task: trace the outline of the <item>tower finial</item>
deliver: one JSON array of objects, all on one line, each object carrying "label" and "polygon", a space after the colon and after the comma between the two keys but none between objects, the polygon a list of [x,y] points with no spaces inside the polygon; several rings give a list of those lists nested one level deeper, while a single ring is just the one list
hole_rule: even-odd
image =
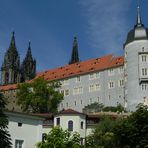
[{"label": "tower finial", "polygon": [[10,46],[14,46],[15,48],[15,32],[13,30],[12,35],[10,45]]},{"label": "tower finial", "polygon": [[138,4],[137,11],[137,20],[136,27],[140,27],[143,26],[140,13],[140,6]]}]

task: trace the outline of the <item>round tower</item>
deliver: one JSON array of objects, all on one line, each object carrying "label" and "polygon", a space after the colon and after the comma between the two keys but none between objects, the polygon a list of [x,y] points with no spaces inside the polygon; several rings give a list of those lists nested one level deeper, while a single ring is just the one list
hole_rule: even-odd
[{"label": "round tower", "polygon": [[148,103],[148,30],[142,23],[141,17],[140,14],[140,9],[138,6],[137,11],[137,20],[136,24],[132,30],[128,33],[126,41],[124,45],[125,61],[125,101],[127,105],[127,110],[130,111],[134,111],[139,103],[144,103],[146,106]]}]

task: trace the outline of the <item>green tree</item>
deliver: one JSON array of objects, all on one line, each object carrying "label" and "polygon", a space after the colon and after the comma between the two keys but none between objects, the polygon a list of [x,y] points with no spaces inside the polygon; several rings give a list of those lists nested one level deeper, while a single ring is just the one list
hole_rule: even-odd
[{"label": "green tree", "polygon": [[18,99],[17,103],[22,106],[23,111],[33,112],[38,113],[52,112],[53,113],[57,112],[57,108],[59,104],[63,99],[63,94],[61,94],[58,90],[59,86],[60,88],[60,83],[56,82],[53,82],[49,84],[43,77],[40,77],[36,79],[31,83],[25,83],[18,85],[19,92],[18,90],[17,95],[17,99]]},{"label": "green tree", "polygon": [[126,118],[119,118],[115,120],[113,120],[110,118],[103,118],[95,128],[91,135],[86,138],[86,148],[96,148],[100,147],[107,148],[115,148],[113,147],[122,148],[148,148],[148,106],[145,106],[140,104],[139,106],[138,104],[137,110],[131,114],[131,115]]},{"label": "green tree", "polygon": [[108,112],[108,111],[115,112],[120,112],[124,111],[125,113],[125,111],[124,107],[120,104],[116,105],[118,106],[107,106],[103,108],[103,111]]},{"label": "green tree", "polygon": [[123,147],[128,145],[128,146],[132,148],[135,147],[148,147],[148,106],[145,106],[140,104],[139,106],[138,104],[137,110],[131,114],[128,118],[124,119],[118,123],[114,130],[114,132],[118,140],[118,143]]},{"label": "green tree", "polygon": [[0,93],[0,147],[3,148],[10,148],[11,146],[11,139],[9,134],[7,130],[8,126],[7,128],[8,122],[8,120],[5,114],[4,115],[4,111],[6,103],[5,103],[3,95]]},{"label": "green tree", "polygon": [[88,105],[83,108],[83,112],[85,113],[92,112],[99,112],[103,110],[104,105],[101,103],[94,102],[94,103]]},{"label": "green tree", "polygon": [[54,128],[49,132],[50,133],[46,135],[43,141],[38,143],[37,146],[39,148],[82,148],[82,146],[80,144],[80,135],[77,133],[76,132],[72,133],[57,126],[57,127]]},{"label": "green tree", "polygon": [[114,133],[113,129],[114,131],[114,126],[116,126],[116,121],[108,117],[103,117],[105,118],[102,118],[98,125],[97,124],[93,131],[91,135],[86,138],[86,148],[96,148],[101,147],[99,148],[103,147],[106,148],[115,147],[116,144],[115,143]]}]

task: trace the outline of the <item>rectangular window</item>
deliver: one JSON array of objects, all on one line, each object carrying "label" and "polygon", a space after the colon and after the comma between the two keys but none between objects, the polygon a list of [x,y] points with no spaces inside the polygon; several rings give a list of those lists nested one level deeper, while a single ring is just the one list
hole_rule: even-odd
[{"label": "rectangular window", "polygon": [[75,107],[76,105],[76,100],[75,102]]},{"label": "rectangular window", "polygon": [[76,79],[76,83],[81,81],[81,80],[80,76],[77,76]]},{"label": "rectangular window", "polygon": [[143,62],[147,62],[147,55],[141,55],[141,61]]},{"label": "rectangular window", "polygon": [[95,73],[91,73],[90,75],[89,73],[89,78],[90,80],[95,79]]},{"label": "rectangular window", "polygon": [[73,93],[74,95],[78,94],[82,94],[83,92],[83,88],[82,87],[78,87],[73,89]]},{"label": "rectangular window", "polygon": [[69,89],[65,89],[67,90],[63,90],[59,91],[65,96],[68,96],[70,94]]},{"label": "rectangular window", "polygon": [[148,76],[148,73],[147,68],[142,68],[142,76]]},{"label": "rectangular window", "polygon": [[119,70],[119,74],[122,74],[124,72],[124,68],[122,67],[121,67],[117,70]]},{"label": "rectangular window", "polygon": [[69,83],[69,79],[63,79],[65,80],[61,80],[61,84],[64,85],[68,85]]},{"label": "rectangular window", "polygon": [[57,126],[60,125],[60,118],[56,118],[56,124]]},{"label": "rectangular window", "polygon": [[15,148],[23,148],[24,140],[15,140]]},{"label": "rectangular window", "polygon": [[115,75],[114,74],[114,69],[109,69],[108,71],[108,75],[111,76]]},{"label": "rectangular window", "polygon": [[100,72],[96,72],[96,78],[99,78],[100,76]]},{"label": "rectangular window", "polygon": [[81,123],[81,129],[85,128],[82,126],[84,126],[84,122],[82,120]]},{"label": "rectangular window", "polygon": [[89,88],[89,92],[95,91],[95,85],[90,85]]},{"label": "rectangular window", "polygon": [[74,88],[73,93],[74,94],[78,94],[78,88]]},{"label": "rectangular window", "polygon": [[109,88],[110,89],[115,87],[115,85],[113,81],[109,82],[108,86]]},{"label": "rectangular window", "polygon": [[124,80],[122,79],[118,81],[118,86],[121,87],[124,85]]},{"label": "rectangular window", "polygon": [[96,79],[100,77],[100,72],[95,72],[97,73],[90,73],[89,76],[89,80]]},{"label": "rectangular window", "polygon": [[78,88],[79,92],[78,90],[79,94],[81,94],[83,93],[83,88],[81,87]]},{"label": "rectangular window", "polygon": [[142,90],[147,90],[147,84],[142,84],[141,87]]},{"label": "rectangular window", "polygon": [[22,127],[22,123],[19,122],[18,125],[18,127]]},{"label": "rectangular window", "polygon": [[95,86],[96,88],[95,87],[96,92],[98,90],[100,90],[100,84],[96,84]]},{"label": "rectangular window", "polygon": [[65,89],[64,96],[68,96],[69,94],[69,89],[67,89],[66,91]]}]

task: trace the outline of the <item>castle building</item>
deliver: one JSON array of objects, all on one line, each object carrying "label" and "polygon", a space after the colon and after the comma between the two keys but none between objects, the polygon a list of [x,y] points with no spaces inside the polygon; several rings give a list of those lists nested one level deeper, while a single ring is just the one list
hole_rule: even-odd
[{"label": "castle building", "polygon": [[[71,108],[77,111],[82,112],[84,107],[95,102],[101,103],[105,106],[117,106],[119,103],[123,106],[129,111],[133,111],[139,103],[148,104],[148,41],[148,29],[143,25],[140,13],[139,6],[137,12],[137,20],[135,25],[133,29],[128,33],[126,41],[124,44],[124,56],[116,56],[111,54],[81,62],[79,60],[77,39],[75,37],[73,43],[71,60],[67,65],[46,71],[38,73],[36,77],[43,76],[48,82],[55,81],[60,81],[62,85],[59,91],[64,94],[64,99],[59,106],[59,110]],[[6,95],[12,96],[10,94],[17,90],[16,85],[11,85],[1,86],[0,89]],[[8,80],[8,73],[9,75],[13,72],[7,73],[9,72],[3,69],[4,81],[7,85],[9,81],[12,82],[11,77]],[[19,61],[19,56],[18,55],[14,47],[15,53],[15,60]],[[17,76],[13,82],[20,81],[20,76],[18,72]],[[13,36],[10,46],[15,47]],[[6,53],[4,62],[7,63],[7,53]],[[30,44],[29,46],[27,55],[30,55]],[[24,79],[28,79],[28,72],[24,77]],[[15,67],[19,67],[19,62],[17,63]],[[13,107],[15,107],[15,103],[13,101]],[[24,65],[25,69],[27,73],[27,68]],[[10,71],[14,70],[11,67]],[[31,58],[32,56],[26,56]],[[17,68],[14,69],[17,71]]]},{"label": "castle building", "polygon": [[141,19],[139,7],[138,8],[137,17],[137,21],[135,26],[134,27],[128,34],[127,39],[124,45],[124,50],[125,56],[124,54],[125,63],[124,61],[125,73],[125,99],[127,100],[128,108],[132,110],[134,109],[136,105],[140,103],[145,103],[143,104],[148,105],[148,29],[145,27],[144,26]]},{"label": "castle building", "polygon": [[5,85],[18,83],[23,82],[27,80],[33,79],[35,77],[36,71],[36,62],[32,57],[31,49],[30,44],[29,42],[29,45],[28,50],[25,58],[21,66],[20,61],[20,57],[16,47],[14,32],[13,31],[11,41],[8,49],[5,54],[3,64],[2,62],[1,73],[1,77],[2,85]]}]

